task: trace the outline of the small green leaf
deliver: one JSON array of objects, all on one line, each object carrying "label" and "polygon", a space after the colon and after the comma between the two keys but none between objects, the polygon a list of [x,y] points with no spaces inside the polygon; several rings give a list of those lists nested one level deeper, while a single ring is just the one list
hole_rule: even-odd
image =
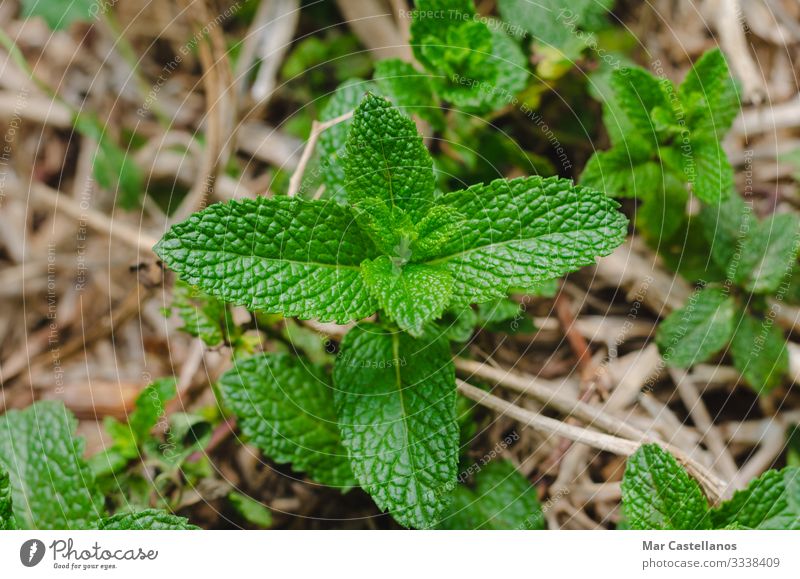
[{"label": "small green leaf", "polygon": [[735,523],[744,528],[763,530],[800,530],[800,468],[788,467],[781,470],[769,470],[750,483],[747,488],[736,492],[730,500],[711,510],[710,515],[715,528],[721,528]]},{"label": "small green leaf", "polygon": [[343,441],[350,454],[352,467],[361,484],[372,496],[378,506],[389,511],[400,524],[412,527],[431,527],[448,502],[449,493],[441,491],[455,480],[459,445],[459,436],[455,413],[455,373],[447,341],[416,340],[403,333],[384,333],[379,326],[371,324],[356,327],[345,336],[334,368],[335,400]]},{"label": "small green leaf", "polygon": [[751,228],[745,238],[740,261],[735,273],[735,281],[751,292],[762,294],[774,293],[784,282],[789,282],[795,265],[800,247],[800,221],[793,213],[776,214]]},{"label": "small green leaf", "polygon": [[263,312],[342,323],[372,315],[377,305],[362,281],[359,266],[362,261],[378,255],[373,243],[353,224],[350,210],[331,201],[311,201],[284,197],[260,198],[214,204],[171,228],[153,250],[188,283],[197,286],[210,295]]},{"label": "small green leaf", "polygon": [[344,166],[348,202],[355,205],[366,199],[378,198],[391,208],[398,208],[409,215],[414,222],[421,219],[433,204],[434,180],[431,157],[425,147],[414,123],[384,98],[368,93],[356,109],[347,142],[347,155]]},{"label": "small green leaf", "polygon": [[143,390],[137,397],[134,410],[129,417],[129,426],[137,441],[142,441],[148,437],[152,429],[164,415],[167,402],[176,396],[176,379],[172,377],[158,379]]},{"label": "small green leaf", "polygon": [[410,115],[416,115],[429,122],[436,128],[441,128],[444,124],[444,117],[434,94],[430,76],[417,70],[409,63],[399,59],[387,59],[376,62],[375,67],[374,79],[379,94],[390,99],[397,106]]},{"label": "small green leaf", "polygon": [[678,231],[685,220],[686,208],[688,200],[688,192],[685,184],[670,171],[664,169],[656,163],[649,163],[637,167],[633,174],[633,181],[643,184],[648,183],[653,188],[649,197],[645,198],[637,210],[636,219],[640,231],[650,240],[654,241],[658,245],[665,240],[669,239]]},{"label": "small green leaf", "polygon": [[[695,110],[690,110],[693,131],[707,134],[716,141],[721,140],[730,128],[740,109],[739,95],[736,83],[731,76],[725,57],[720,49],[715,48],[706,52],[694,65],[679,88],[679,95],[685,106]],[[689,98],[696,95],[701,98],[697,100]]]},{"label": "small green leaf", "polygon": [[0,417],[0,467],[6,470],[10,477],[16,522],[24,529],[80,529],[93,528],[104,511],[103,500],[96,487],[90,470],[83,458],[84,450],[84,439],[74,437],[77,421],[61,402],[43,401],[22,410],[12,410]]},{"label": "small green leaf", "polygon": [[707,288],[694,294],[686,306],[673,312],[659,325],[656,342],[665,360],[670,366],[684,368],[706,360],[727,345],[734,333],[734,320],[736,308],[734,302],[723,290],[715,288]]},{"label": "small green leaf", "polygon": [[180,330],[200,339],[209,347],[216,347],[226,339],[227,334],[234,326],[228,308],[225,303],[178,279],[173,290],[173,298],[170,309],[178,315],[184,324]]},{"label": "small green leaf", "polygon": [[613,73],[611,79],[611,85],[622,111],[626,114],[636,128],[644,135],[652,135],[656,127],[651,117],[651,111],[657,108],[664,110],[671,110],[664,83],[671,87],[668,80],[657,78],[647,71],[638,67],[631,67],[617,70]]},{"label": "small green leaf", "polygon": [[381,256],[372,261],[365,261],[362,265],[362,274],[365,283],[383,310],[404,330],[415,336],[419,336],[427,322],[439,317],[448,303],[451,295],[453,280],[449,271],[445,267],[420,264],[405,264],[402,257]]},{"label": "small green leaf", "polygon": [[439,528],[454,530],[537,530],[545,528],[545,521],[537,496],[536,489],[515,468],[513,464],[506,460],[498,460],[485,466],[475,475],[473,487],[462,484],[458,485],[453,493],[453,498],[447,510],[442,516]]},{"label": "small green leaf", "polygon": [[579,30],[592,30],[613,5],[613,0],[576,0],[566,3],[562,0],[499,0],[498,7],[503,20],[511,25],[519,25],[538,41],[549,47],[563,50],[573,42]]},{"label": "small green leaf", "polygon": [[733,337],[731,345],[731,352],[735,366],[748,384],[759,394],[765,395],[779,385],[782,378],[789,369],[789,357],[785,338],[782,331],[770,320],[760,320],[746,314],[742,319]]},{"label": "small green leaf", "polygon": [[682,155],[685,178],[692,184],[692,191],[701,201],[711,204],[717,204],[728,197],[733,187],[733,170],[725,152],[717,141],[692,139],[690,153]]},{"label": "small green leaf", "polygon": [[131,531],[152,530],[156,531],[173,530],[199,530],[197,526],[189,524],[186,518],[173,515],[164,511],[156,509],[147,509],[139,512],[119,513],[100,521],[98,529],[102,531],[119,530]]},{"label": "small green leaf", "polygon": [[[478,24],[473,19],[475,12],[472,0],[416,0],[416,10],[410,26],[410,43],[416,59],[432,72],[440,72],[470,57],[468,53],[469,43],[462,47],[457,43],[465,34],[464,29],[476,34],[480,33],[480,28],[469,24]],[[480,63],[479,56],[473,55],[476,63]],[[450,48],[460,48],[449,53]],[[477,42],[471,46],[479,47]],[[489,28],[484,27],[487,34]]]},{"label": "small green leaf", "polygon": [[42,17],[52,31],[67,29],[73,22],[82,21],[90,21],[93,17],[93,11],[97,6],[94,0],[64,0],[60,1],[44,0],[21,0],[23,18]]},{"label": "small green leaf", "polygon": [[235,366],[220,378],[219,386],[225,403],[237,416],[240,429],[265,455],[278,463],[291,463],[295,470],[307,472],[311,478],[320,483],[346,489],[355,485],[345,449],[342,445],[333,406],[332,388],[327,377],[319,370],[298,357],[285,354],[265,354],[235,360]]},{"label": "small green leaf", "polygon": [[9,475],[0,464],[0,530],[12,530],[16,529],[16,524],[13,509],[12,489]]},{"label": "small green leaf", "polygon": [[165,414],[166,403],[176,396],[176,380],[171,377],[158,379],[141,391],[136,400],[134,411],[130,414],[127,424],[121,423],[112,417],[105,417],[104,426],[113,443],[103,451],[90,458],[89,464],[96,477],[104,476],[122,470],[128,462],[140,456],[140,447],[150,438],[150,432]]},{"label": "small green leaf", "polygon": [[610,197],[630,197],[640,199],[647,199],[653,197],[653,192],[658,181],[653,179],[653,174],[661,169],[658,163],[652,160],[657,150],[649,141],[634,134],[629,134],[622,143],[609,150],[595,153],[588,161],[581,176],[581,184],[604,192]]},{"label": "small green leaf", "polygon": [[637,530],[691,530],[708,528],[707,514],[708,503],[700,487],[686,472],[671,455],[655,444],[647,444],[640,447],[628,460],[622,482],[622,498],[624,511],[629,528]]},{"label": "small green leaf", "polygon": [[260,502],[248,496],[238,492],[232,492],[227,496],[228,500],[237,512],[247,521],[261,528],[268,528],[272,526],[272,514],[270,510]]},{"label": "small green leaf", "polygon": [[[724,270],[728,269],[735,255],[740,254],[743,250],[743,238],[756,225],[751,205],[747,205],[738,194],[731,194],[727,199],[716,205],[704,205],[701,209],[699,216],[704,236],[711,247],[711,256],[717,265]],[[732,264],[735,268],[738,259]],[[733,276],[732,272],[728,275]]]},{"label": "small green leaf", "polygon": [[501,179],[443,195],[436,203],[455,209],[466,217],[460,234],[444,245],[435,258],[426,262],[432,265],[446,265],[455,279],[452,304],[457,306],[488,301],[507,295],[509,287],[525,288],[593,263],[596,257],[608,255],[624,240],[627,230],[627,220],[617,209],[618,203],[599,192],[578,186],[567,180],[534,176],[510,180]]}]

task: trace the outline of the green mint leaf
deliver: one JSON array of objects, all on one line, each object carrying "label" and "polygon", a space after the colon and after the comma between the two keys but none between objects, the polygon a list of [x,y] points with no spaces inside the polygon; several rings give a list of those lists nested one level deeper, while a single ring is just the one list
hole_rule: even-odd
[{"label": "green mint leaf", "polygon": [[349,452],[353,469],[362,486],[370,493],[379,507],[390,512],[399,523],[411,527],[429,527],[435,524],[448,499],[447,487],[456,477],[459,437],[455,413],[455,373],[447,341],[417,340],[403,333],[386,333],[376,324],[357,326],[345,336],[334,368],[335,400],[343,441]]},{"label": "green mint leaf", "polygon": [[[346,155],[346,146],[347,138],[353,119],[347,119],[332,126],[321,133],[317,147],[319,154],[323,181],[325,185],[327,196],[333,199],[343,201],[346,196],[346,179],[344,171],[344,159]],[[320,122],[332,120],[354,110],[362,100],[366,92],[374,88],[373,83],[359,79],[350,79],[339,86],[320,113]]]},{"label": "green mint leaf", "polygon": [[719,351],[728,344],[733,334],[736,309],[735,303],[721,288],[707,288],[693,294],[686,306],[671,313],[659,326],[656,337],[656,342],[666,363],[674,367],[686,368],[706,360]]},{"label": "green mint leaf", "polygon": [[362,282],[359,266],[361,261],[378,256],[374,246],[353,224],[351,210],[329,201],[310,201],[287,197],[259,198],[215,204],[172,227],[154,249],[167,265],[179,274],[183,280],[213,296],[245,306],[249,309],[304,318],[314,318],[342,323],[372,315],[377,305]]},{"label": "green mint leaf", "polygon": [[408,115],[417,115],[437,128],[442,128],[444,124],[444,117],[434,94],[430,76],[417,70],[410,63],[397,59],[387,59],[375,63],[374,79],[379,94],[389,99]]},{"label": "green mint leaf", "polygon": [[751,228],[744,239],[740,260],[734,275],[735,281],[751,292],[762,294],[774,293],[784,282],[789,282],[800,248],[800,222],[795,215],[789,213],[775,214]]},{"label": "green mint leaf", "polygon": [[13,506],[12,489],[9,475],[0,464],[0,530],[12,530],[16,529],[16,524],[13,511]]},{"label": "green mint leaf", "polygon": [[105,476],[123,469],[128,462],[140,456],[140,448],[149,438],[150,432],[165,414],[166,403],[176,396],[176,380],[172,377],[158,379],[141,391],[137,397],[134,410],[130,415],[127,424],[121,423],[112,417],[105,417],[104,426],[113,443],[103,451],[89,458],[89,465],[95,477]]},{"label": "green mint leaf", "polygon": [[503,20],[510,24],[520,26],[542,44],[565,52],[575,40],[575,29],[592,30],[598,25],[602,17],[613,6],[613,0],[576,0],[566,3],[562,0],[537,0],[533,3],[529,0],[499,0],[498,7]]},{"label": "green mint leaf", "polygon": [[94,527],[104,510],[102,496],[98,493],[90,470],[83,458],[84,440],[73,436],[78,422],[61,402],[43,401],[22,410],[12,410],[0,417],[0,466],[10,475],[15,517],[21,527],[29,529],[85,529]]},{"label": "green mint leaf", "polygon": [[174,285],[173,300],[169,308],[178,315],[184,324],[180,330],[190,335],[201,339],[207,346],[212,347],[220,345],[226,338],[228,331],[234,327],[228,307],[224,302],[204,293],[197,288],[179,280]]},{"label": "green mint leaf", "polygon": [[[716,48],[705,53],[694,65],[679,88],[679,94],[684,104],[690,111],[692,130],[709,134],[718,142],[726,134],[739,112],[740,104],[737,86],[730,73],[725,57],[720,49]],[[691,96],[700,96],[698,101]]]},{"label": "green mint leaf", "polygon": [[[491,40],[491,46],[472,47],[474,61],[467,67],[459,72],[451,72],[435,79],[435,87],[442,97],[464,111],[478,113],[496,110],[513,102],[514,96],[524,88],[529,77],[526,57],[515,40],[498,28],[494,28],[489,31],[489,37],[481,29],[480,36],[482,41]],[[477,45],[477,40],[465,40],[467,45]],[[476,22],[477,29],[486,26]]]},{"label": "green mint leaf", "polygon": [[677,462],[673,456],[655,444],[647,444],[640,447],[628,460],[622,482],[622,499],[624,512],[629,528],[639,530],[688,530],[708,528],[707,514],[708,502],[700,487]]},{"label": "green mint leaf", "polygon": [[[743,249],[743,237],[756,225],[751,206],[747,205],[738,194],[731,194],[727,199],[716,205],[703,205],[699,214],[699,218],[704,236],[711,248],[711,257],[718,266],[724,270],[728,269],[735,255],[741,256]],[[732,271],[728,276],[732,278]],[[734,268],[737,263],[733,263]]]},{"label": "green mint leaf", "polygon": [[461,234],[443,246],[438,256],[426,262],[432,265],[447,265],[455,280],[452,303],[456,306],[487,301],[507,295],[509,288],[518,287],[525,288],[593,263],[596,257],[608,255],[625,239],[627,220],[617,209],[618,203],[599,192],[575,185],[569,180],[534,176],[510,180],[497,180],[444,195],[438,201],[439,205],[450,207],[466,216]]},{"label": "green mint leaf", "polygon": [[692,191],[701,201],[711,204],[716,204],[727,198],[733,187],[733,169],[724,150],[719,143],[713,140],[702,140],[691,139],[691,151],[682,155],[684,173],[687,179],[692,185]]},{"label": "green mint leaf", "polygon": [[238,492],[230,492],[227,498],[229,502],[240,515],[247,521],[261,528],[268,528],[272,526],[273,521],[271,511],[260,502],[248,496]]},{"label": "green mint leaf", "polygon": [[434,206],[414,228],[414,240],[410,243],[411,259],[416,262],[424,261],[437,255],[444,245],[459,235],[464,222],[464,217],[453,208],[444,206]]},{"label": "green mint leaf", "polygon": [[478,323],[478,319],[477,314],[471,306],[463,306],[458,308],[448,308],[444,313],[440,321],[437,323],[438,331],[450,341],[462,343],[470,340]]},{"label": "green mint leaf", "polygon": [[668,80],[657,78],[647,71],[638,67],[631,67],[614,71],[611,78],[611,84],[620,108],[628,117],[635,128],[645,135],[652,135],[656,127],[651,116],[651,111],[657,108],[668,111],[672,111],[665,88],[666,84],[672,87]]},{"label": "green mint leaf", "polygon": [[300,358],[286,354],[264,354],[234,361],[235,366],[221,377],[219,384],[224,402],[237,416],[240,429],[266,456],[278,463],[291,463],[295,470],[307,472],[312,479],[322,484],[340,487],[346,489],[355,485],[345,449],[342,445],[333,406],[332,388],[327,377],[319,370]]},{"label": "green mint leaf", "polygon": [[[452,291],[453,280],[451,274],[445,267],[411,263],[406,265],[402,256],[390,257],[385,255],[362,263],[362,275],[366,285],[381,307],[401,328],[414,336],[420,336],[426,323],[440,316],[449,302]],[[403,253],[400,247],[398,253]]]},{"label": "green mint leaf", "polygon": [[[580,181],[582,185],[599,190],[612,197],[629,197],[644,199],[649,198],[654,187],[652,172],[660,168],[658,163],[652,160],[656,151],[647,139],[630,133],[622,143],[609,150],[595,153],[588,161],[581,175]],[[643,166],[647,169],[640,170]]]},{"label": "green mint leaf", "polygon": [[637,226],[647,239],[654,241],[657,246],[673,236],[678,231],[685,220],[686,208],[688,200],[688,191],[684,182],[670,171],[653,162],[642,165],[636,168],[632,174],[632,181],[646,187],[648,183],[653,189],[649,196],[645,198],[637,210],[636,217]]},{"label": "green mint leaf", "polygon": [[156,530],[160,531],[169,530],[198,530],[199,527],[189,524],[186,518],[173,515],[164,511],[156,509],[147,509],[139,512],[119,513],[101,520],[97,529],[104,531],[113,530]]},{"label": "green mint leaf", "polygon": [[84,21],[90,21],[94,15],[92,10],[98,8],[93,0],[67,0],[63,2],[56,2],[41,0],[21,0],[22,11],[21,15],[25,18],[42,17],[52,31],[67,29],[73,22]]},{"label": "green mint leaf", "polygon": [[368,93],[356,109],[347,141],[347,155],[344,166],[348,202],[355,205],[366,199],[378,198],[391,208],[397,208],[406,213],[415,221],[421,219],[433,203],[434,177],[431,158],[413,122],[384,98]]},{"label": "green mint leaf", "polygon": [[[491,36],[487,27],[473,26],[480,23],[472,20],[476,13],[472,0],[416,0],[416,10],[410,28],[410,42],[415,57],[429,72],[447,75],[456,71],[452,70],[459,66],[463,69],[466,63],[480,64],[485,55],[491,52]],[[468,41],[471,36],[474,43],[471,55],[469,50],[470,46]],[[475,54],[478,47],[484,48],[483,55]]]},{"label": "green mint leaf", "polygon": [[461,484],[454,489],[452,501],[442,517],[438,528],[454,530],[537,530],[545,528],[545,521],[537,496],[536,489],[516,469],[513,464],[506,460],[499,460],[482,467],[474,477],[474,483],[472,487]]},{"label": "green mint leaf", "polygon": [[788,467],[779,471],[769,470],[753,481],[743,490],[737,491],[732,498],[710,512],[710,516],[715,528],[721,528],[735,524],[742,528],[764,530],[800,530],[800,468]]},{"label": "green mint leaf", "polygon": [[789,368],[789,357],[785,338],[782,331],[770,320],[761,320],[746,314],[740,322],[733,337],[731,344],[731,353],[735,366],[747,383],[759,394],[765,395],[778,386]]},{"label": "green mint leaf", "polygon": [[131,414],[128,422],[135,439],[140,442],[149,437],[151,431],[165,414],[166,403],[177,395],[176,384],[176,379],[172,377],[158,379],[144,389],[137,397],[134,410]]}]

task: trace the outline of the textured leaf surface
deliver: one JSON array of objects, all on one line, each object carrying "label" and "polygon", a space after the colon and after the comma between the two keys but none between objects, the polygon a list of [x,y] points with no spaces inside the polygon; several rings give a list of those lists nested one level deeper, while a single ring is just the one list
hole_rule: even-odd
[{"label": "textured leaf surface", "polygon": [[347,142],[347,157],[344,165],[348,201],[353,204],[372,198],[382,199],[389,207],[397,207],[411,216],[414,220],[422,218],[433,202],[434,180],[431,157],[425,147],[414,123],[384,98],[368,93],[356,110]]},{"label": "textured leaf surface", "polygon": [[717,142],[712,140],[692,140],[691,154],[684,156],[684,171],[689,182],[693,185],[692,190],[699,199],[707,203],[715,204],[727,198],[733,186],[733,170],[725,152]]},{"label": "textured leaf surface", "polygon": [[200,528],[190,524],[186,518],[173,515],[164,511],[156,509],[147,509],[139,512],[125,513],[120,513],[104,519],[100,521],[99,530],[196,530]]},{"label": "textured leaf surface", "polygon": [[756,224],[753,215],[752,207],[748,206],[738,194],[731,194],[727,199],[717,205],[703,205],[699,217],[705,238],[711,247],[711,256],[718,266],[727,271],[734,255],[741,254],[743,248],[742,239]]},{"label": "textured leaf surface", "polygon": [[774,215],[751,228],[744,240],[740,261],[735,274],[735,280],[747,289],[756,293],[772,293],[784,282],[790,279],[792,270],[796,263],[800,241],[800,222],[794,214],[785,213]]},{"label": "textured leaf surface", "polygon": [[220,378],[220,389],[225,403],[237,416],[240,429],[266,456],[279,463],[291,463],[296,470],[307,472],[312,479],[323,484],[347,488],[355,485],[345,449],[342,445],[333,404],[333,393],[329,381],[320,371],[300,358],[284,354],[265,354],[237,360],[234,367]]},{"label": "textured leaf surface", "polygon": [[651,117],[651,111],[658,107],[665,110],[669,110],[669,102],[664,87],[665,80],[660,80],[642,68],[632,67],[615,71],[611,78],[611,84],[620,107],[635,127],[645,135],[652,134],[656,127]]},{"label": "textured leaf surface", "polygon": [[707,528],[707,517],[708,503],[700,487],[686,472],[669,453],[654,444],[646,444],[641,447],[628,459],[622,483],[622,497],[624,512],[630,529],[649,530],[686,530]]},{"label": "textured leaf surface", "polygon": [[4,468],[0,464],[0,530],[11,530],[16,529],[16,525],[13,510],[13,502],[10,478]]},{"label": "textured leaf surface", "polygon": [[775,530],[800,530],[800,468],[788,467],[779,471],[769,470],[750,483],[747,488],[736,492],[731,499],[711,511],[711,518],[715,527],[720,528],[733,524],[750,529]]},{"label": "textured leaf surface", "polygon": [[213,347],[222,343],[225,338],[227,330],[233,326],[227,307],[222,301],[208,295],[179,280],[174,286],[172,303],[169,308],[178,315],[184,324],[180,330],[200,339],[209,347]]},{"label": "textured leaf surface", "polygon": [[103,512],[103,501],[95,486],[91,472],[83,458],[84,439],[73,437],[78,422],[61,403],[46,401],[37,403],[21,411],[13,409],[0,417],[0,466],[8,472],[11,480],[13,502],[16,521],[21,527],[31,529],[82,529],[94,527]]},{"label": "textured leaf surface", "polygon": [[735,365],[746,381],[757,393],[765,395],[779,385],[783,376],[789,370],[789,357],[785,338],[782,331],[771,321],[762,320],[746,315],[741,321],[735,332],[731,345],[731,352]]},{"label": "textured leaf surface", "polygon": [[544,528],[544,519],[535,489],[524,476],[517,472],[513,464],[505,460],[498,460],[483,467],[475,476],[474,486],[458,485],[453,494],[452,502],[443,516],[439,527],[444,529],[461,530],[535,530]]},{"label": "textured leaf surface", "polygon": [[215,204],[172,227],[155,248],[158,255],[187,282],[210,294],[251,309],[297,317],[340,322],[361,318],[373,314],[377,306],[362,282],[359,269],[362,260],[378,256],[374,245],[356,226],[349,210],[330,201],[307,201],[295,198],[278,197],[273,199],[261,198]]},{"label": "textured leaf surface", "polygon": [[335,401],[344,443],[349,451],[354,472],[364,488],[368,490],[379,507],[389,511],[398,522],[409,527],[428,527],[436,524],[439,515],[448,502],[450,487],[456,476],[459,436],[455,413],[455,375],[448,344],[444,341],[415,340],[406,334],[384,334],[377,324],[355,327],[345,337],[334,369]]},{"label": "textured leaf surface", "polygon": [[735,304],[721,289],[707,288],[693,295],[689,302],[685,307],[673,312],[659,325],[656,341],[665,360],[671,366],[685,368],[706,360],[727,345],[734,332]]},{"label": "textured leaf surface", "polygon": [[593,25],[613,4],[613,0],[576,0],[566,3],[562,0],[499,0],[498,4],[501,15],[506,22],[520,25],[538,41],[549,46],[560,49],[568,47],[575,37],[575,28],[591,29]]},{"label": "textured leaf surface", "polygon": [[[416,0],[417,17],[413,18],[410,28],[410,42],[415,58],[426,67],[433,72],[441,70],[445,64],[444,60],[446,50],[451,47],[458,31],[471,21],[476,12],[472,0]],[[458,53],[461,60],[469,56]],[[430,52],[429,47],[437,48],[435,52]],[[428,17],[429,13],[438,17]]]},{"label": "textured leaf surface", "polygon": [[596,257],[607,255],[623,241],[626,234],[627,219],[617,210],[618,204],[600,192],[574,185],[571,181],[554,178],[528,177],[510,180],[499,180],[447,194],[440,198],[439,204],[454,208],[466,216],[461,234],[443,246],[439,255],[427,263],[447,265],[455,279],[452,305],[466,305],[505,296],[510,287],[528,287],[593,263]]},{"label": "textured leaf surface", "polygon": [[389,256],[382,256],[374,260],[366,262],[362,265],[362,273],[365,283],[382,308],[401,328],[415,336],[420,335],[426,322],[438,318],[444,310],[450,299],[453,281],[450,273],[445,267],[420,264],[397,265]]},{"label": "textured leaf surface", "polygon": [[650,198],[657,183],[647,172],[638,172],[636,168],[654,166],[659,169],[658,164],[652,161],[655,150],[646,139],[631,134],[626,137],[625,141],[609,150],[595,153],[588,161],[581,176],[581,184],[602,191],[611,197],[631,197],[639,199],[645,199]]},{"label": "textured leaf surface", "polygon": [[134,410],[129,417],[129,426],[136,440],[141,441],[147,438],[153,428],[164,414],[167,402],[176,396],[176,379],[171,377],[156,380],[142,391],[137,397]]},{"label": "textured leaf surface", "polygon": [[705,133],[715,140],[720,141],[730,128],[740,109],[739,97],[736,83],[731,76],[725,57],[720,49],[714,48],[706,53],[696,62],[679,88],[679,93],[684,103],[690,101],[689,95],[701,95],[701,101],[691,101],[698,110],[692,111],[692,130]]}]

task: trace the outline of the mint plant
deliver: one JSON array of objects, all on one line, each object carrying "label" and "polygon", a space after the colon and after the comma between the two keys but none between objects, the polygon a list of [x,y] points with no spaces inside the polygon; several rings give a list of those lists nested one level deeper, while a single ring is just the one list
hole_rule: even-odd
[{"label": "mint plant", "polygon": [[[497,22],[479,17],[471,0],[418,0],[412,14],[410,46],[418,63],[414,64],[397,59],[386,59],[376,63],[372,80],[350,78],[339,86],[321,111],[320,121],[330,121],[355,109],[366,91],[388,98],[406,114],[414,115],[430,124],[433,130],[444,131],[450,123],[443,112],[450,106],[462,113],[483,114],[495,111],[509,104],[525,86],[529,77],[526,59],[517,40],[508,35]],[[326,195],[340,200],[345,196],[346,184],[342,159],[346,154],[344,148],[351,122],[346,120],[322,132],[319,143],[319,159],[321,183],[325,186]]]},{"label": "mint plant", "polygon": [[504,298],[513,288],[530,289],[609,254],[625,238],[627,221],[611,198],[563,179],[534,177],[495,181],[444,194],[436,192],[431,158],[413,122],[385,99],[368,92],[356,108],[341,160],[347,188],[345,202],[282,197],[251,199],[213,205],[171,228],[154,250],[186,282],[213,296],[258,312],[338,323],[362,321],[343,338],[331,373],[301,360],[270,354],[235,360],[235,367],[219,381],[223,400],[240,419],[242,431],[276,462],[294,464],[319,481],[346,489],[359,484],[403,526],[435,527],[449,500],[456,474],[459,444],[454,368],[446,336],[436,331],[437,321],[449,307],[457,309]]},{"label": "mint plant", "polygon": [[790,367],[785,335],[769,315],[769,299],[792,301],[792,287],[796,285],[797,258],[800,247],[800,222],[795,215],[787,213],[776,214],[760,222],[737,194],[719,205],[704,207],[697,218],[706,238],[710,260],[723,275],[714,282],[704,284],[685,306],[669,315],[659,326],[656,341],[666,362],[671,366],[685,368],[707,360],[726,348],[746,383],[758,393],[766,395],[778,385]]},{"label": "mint plant", "polygon": [[[59,402],[46,401],[37,403],[22,411],[10,410],[0,417],[0,529],[111,529],[159,530],[196,528],[185,519],[157,509],[146,508],[131,512],[123,511],[108,515],[102,494],[92,470],[83,457],[84,441],[73,436],[78,420]],[[141,426],[145,421],[141,418],[136,422]]]},{"label": "mint plant", "polygon": [[779,471],[770,469],[753,481],[744,489],[736,492],[732,498],[711,508],[697,481],[691,478],[672,456],[656,444],[647,444],[639,448],[628,460],[622,483],[623,510],[627,527],[632,529],[681,530],[725,529],[800,530],[800,468],[787,467]]},{"label": "mint plant", "polygon": [[606,107],[605,123],[612,140],[612,149],[593,154],[581,176],[581,183],[602,190],[615,197],[632,197],[642,202],[637,214],[637,224],[645,236],[651,240],[664,242],[686,227],[687,184],[696,198],[707,204],[717,204],[727,198],[733,185],[733,170],[720,143],[739,111],[738,91],[721,51],[715,49],[706,53],[697,61],[679,87],[636,66],[614,70],[611,80],[614,96],[613,107]]}]

